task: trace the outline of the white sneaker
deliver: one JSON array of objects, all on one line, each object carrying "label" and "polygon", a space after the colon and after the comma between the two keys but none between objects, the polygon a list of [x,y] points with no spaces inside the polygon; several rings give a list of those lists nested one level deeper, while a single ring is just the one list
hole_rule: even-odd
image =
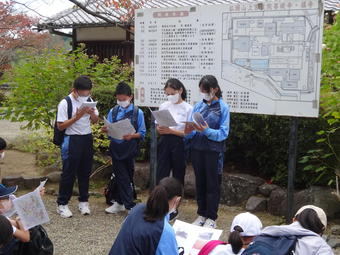
[{"label": "white sneaker", "polygon": [[90,215],[89,203],[87,202],[79,202],[79,204],[78,208],[81,214],[84,215]]},{"label": "white sneaker", "polygon": [[202,216],[198,216],[196,220],[192,223],[193,225],[202,226],[204,225],[207,219],[207,218]]},{"label": "white sneaker", "polygon": [[203,227],[216,229],[217,226],[216,221],[212,220],[208,218],[205,222],[203,226]]},{"label": "white sneaker", "polygon": [[69,205],[58,205],[57,209],[57,213],[63,218],[69,218],[73,216],[73,215],[68,206]]},{"label": "white sneaker", "polygon": [[111,206],[105,209],[105,212],[111,214],[113,214],[125,211],[125,209],[124,205],[122,205],[116,202],[113,202],[115,203]]}]

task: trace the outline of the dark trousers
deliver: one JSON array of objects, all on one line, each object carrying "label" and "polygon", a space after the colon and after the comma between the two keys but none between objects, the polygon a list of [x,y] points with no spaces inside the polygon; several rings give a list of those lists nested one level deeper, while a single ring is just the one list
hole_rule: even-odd
[{"label": "dark trousers", "polygon": [[134,167],[134,157],[128,157],[124,159],[120,160],[115,159],[115,158],[112,154],[112,146],[120,146],[113,144],[111,141],[110,148],[110,152],[111,152],[113,172],[116,178],[117,189],[117,193],[116,202],[125,206],[125,208],[129,210],[135,206],[134,199],[133,183]]},{"label": "dark trousers", "polygon": [[158,184],[160,180],[166,177],[169,177],[172,169],[172,176],[183,184],[184,184],[186,165],[184,142],[183,138],[178,136],[172,135],[162,135],[159,141],[157,151],[157,172],[156,181]]},{"label": "dark trousers", "polygon": [[92,133],[88,135],[77,135],[65,136],[62,146],[61,150],[63,166],[61,178],[59,186],[59,195],[57,201],[58,205],[67,205],[72,195],[75,178],[77,177],[78,181],[79,191],[79,202],[87,202],[89,197],[89,177],[92,169],[93,157],[93,140]]},{"label": "dark trousers", "polygon": [[192,148],[192,162],[195,173],[196,185],[196,192],[198,208],[197,213],[199,215],[213,220],[217,219],[218,215],[217,215],[220,197],[221,174],[219,172],[219,152],[205,151],[199,151]]}]

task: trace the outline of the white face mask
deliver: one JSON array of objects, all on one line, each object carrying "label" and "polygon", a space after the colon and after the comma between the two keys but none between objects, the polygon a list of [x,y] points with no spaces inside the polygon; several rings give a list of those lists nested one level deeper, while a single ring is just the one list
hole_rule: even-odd
[{"label": "white face mask", "polygon": [[0,159],[3,160],[5,156],[5,152],[1,152],[3,153],[0,153]]},{"label": "white face mask", "polygon": [[117,104],[122,107],[125,108],[129,106],[130,105],[130,101],[129,100],[123,101],[121,101],[117,100]]},{"label": "white face mask", "polygon": [[167,97],[168,101],[169,101],[173,104],[174,104],[178,103],[179,99],[180,99],[180,97],[179,93],[177,93],[173,95],[168,95]]},{"label": "white face mask", "polygon": [[1,215],[5,214],[12,209],[12,201],[9,199],[3,199],[5,200],[0,200],[0,213]]},{"label": "white face mask", "polygon": [[214,97],[211,93],[205,93],[201,92],[201,96],[204,100],[209,101]]},{"label": "white face mask", "polygon": [[87,101],[89,98],[89,96],[78,96],[77,100],[81,103],[87,102]]}]

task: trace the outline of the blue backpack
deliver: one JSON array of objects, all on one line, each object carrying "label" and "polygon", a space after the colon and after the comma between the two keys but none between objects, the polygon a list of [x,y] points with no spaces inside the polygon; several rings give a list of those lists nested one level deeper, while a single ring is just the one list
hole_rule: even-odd
[{"label": "blue backpack", "polygon": [[290,235],[292,236],[276,236],[264,235],[264,234],[256,237],[252,243],[249,246],[242,254],[243,255],[292,255],[294,250],[295,250],[296,243],[298,239],[301,236]]}]

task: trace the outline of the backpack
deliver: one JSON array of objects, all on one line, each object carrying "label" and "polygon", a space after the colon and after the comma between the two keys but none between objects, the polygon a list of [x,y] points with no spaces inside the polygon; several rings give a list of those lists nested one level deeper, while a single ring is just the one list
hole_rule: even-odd
[{"label": "backpack", "polygon": [[[108,205],[112,205],[113,203],[117,198],[117,182],[114,173],[112,173],[112,174],[106,188],[105,187],[104,194],[107,206]],[[133,192],[133,196],[136,201],[137,198],[137,194],[135,188],[135,186],[133,181],[132,179],[131,187],[132,185]]]},{"label": "backpack", "polygon": [[254,240],[249,246],[242,254],[243,255],[255,255],[253,254],[260,255],[292,255],[294,250],[295,250],[296,243],[299,237],[294,235],[288,236],[273,236],[267,235],[261,234],[263,235],[256,236]]},{"label": "backpack", "polygon": [[[54,124],[54,128],[53,143],[58,146],[60,147],[62,144],[64,139],[65,131],[65,130],[60,131],[57,125],[57,119],[58,111],[56,114],[56,119]],[[72,106],[72,102],[70,97],[68,96],[63,99],[65,99],[67,103],[67,107],[68,119],[71,119],[72,117],[72,110],[73,112]]]},{"label": "backpack", "polygon": [[18,255],[53,255],[54,251],[54,247],[52,242],[48,236],[46,231],[41,225],[37,225],[39,226],[34,227],[29,230],[30,234],[30,241],[26,243],[19,242],[19,244],[16,251],[13,252],[13,254]]},{"label": "backpack", "polygon": [[213,251],[216,246],[221,245],[226,245],[227,243],[217,240],[212,240],[205,244],[203,248],[202,248],[198,254],[199,255],[209,255],[211,251]]},{"label": "backpack", "polygon": [[106,204],[111,205],[113,204],[113,201],[117,199],[117,185],[116,178],[113,172],[112,174],[106,188],[105,187],[104,193],[106,201]]}]

